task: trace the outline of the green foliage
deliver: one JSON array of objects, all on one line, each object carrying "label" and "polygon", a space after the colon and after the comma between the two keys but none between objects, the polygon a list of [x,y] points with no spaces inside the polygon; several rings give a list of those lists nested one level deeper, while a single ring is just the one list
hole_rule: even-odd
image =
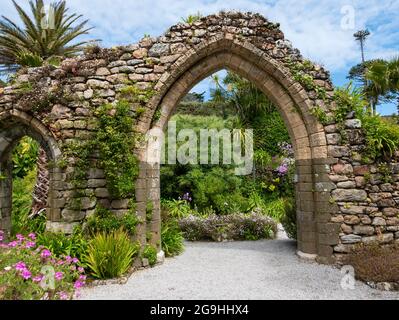
[{"label": "green foliage", "polygon": [[191,13],[187,18],[182,18],[182,20],[183,22],[191,25],[192,24],[198,21],[203,17],[201,13],[198,11],[197,13],[192,15]]},{"label": "green foliage", "polygon": [[146,245],[146,246],[143,251],[142,256],[143,258],[148,259],[150,266],[154,266],[156,264],[157,260],[157,249],[154,247],[150,245]]},{"label": "green foliage", "polygon": [[92,236],[98,233],[104,233],[109,234],[118,230],[122,228],[124,230],[131,236],[135,235],[136,227],[138,225],[139,221],[133,209],[130,210],[126,213],[120,218],[111,211],[99,205],[98,205],[94,214],[88,218],[84,230],[85,233]]},{"label": "green foliage", "polygon": [[366,159],[374,160],[383,159],[388,159],[392,157],[395,151],[399,149],[399,127],[395,123],[385,120],[379,116],[370,114],[366,109],[367,103],[364,99],[364,95],[358,89],[353,89],[351,83],[347,87],[336,89],[334,96],[337,106],[337,108],[334,112],[334,118],[337,123],[342,126],[348,114],[354,110],[356,117],[362,121],[362,129],[366,139],[366,148],[363,153]]},{"label": "green foliage", "polygon": [[290,137],[286,126],[281,116],[275,108],[273,111],[267,113],[259,114],[252,122],[251,126],[254,130],[254,145],[255,151],[263,150],[274,156],[280,153],[279,143],[286,142],[290,142]]},{"label": "green foliage", "polygon": [[206,208],[211,207],[218,213],[223,214],[246,208],[245,198],[240,193],[240,187],[242,182],[241,178],[234,175],[232,171],[219,167],[214,167],[208,168],[200,166],[196,166],[186,174],[178,177],[178,182],[179,190],[184,190],[183,194],[187,192],[193,195],[194,202],[200,212]]},{"label": "green foliage", "polygon": [[278,198],[265,203],[265,204],[262,208],[263,213],[268,216],[279,222],[281,222],[283,218],[287,215],[287,201],[290,201],[285,198]]},{"label": "green foliage", "polygon": [[16,55],[16,64],[21,65],[19,66],[34,67],[40,67],[44,64],[43,58],[39,55],[35,53],[24,51],[21,52]]},{"label": "green foliage", "polygon": [[297,221],[296,210],[295,199],[291,198],[292,199],[284,199],[285,209],[285,215],[282,217],[281,222],[289,238],[296,240],[297,238]]},{"label": "green foliage", "polygon": [[66,235],[63,233],[57,233],[47,232],[39,234],[37,240],[37,244],[40,245],[49,250],[57,257],[68,256],[75,257],[81,260],[85,254],[88,246],[88,241],[84,236],[80,227],[76,227],[72,235]]},{"label": "green foliage", "polygon": [[127,101],[133,103],[140,103],[147,104],[156,92],[152,89],[147,89],[145,90],[141,89],[134,85],[129,85],[120,89],[119,94],[119,99]]},{"label": "green foliage", "polygon": [[139,246],[137,245],[133,245],[128,235],[123,230],[119,230],[109,233],[102,233],[98,234],[90,241],[87,252],[83,260],[92,276],[99,279],[107,279],[120,277],[127,272],[132,264],[134,256],[138,254]]},{"label": "green foliage", "polygon": [[384,119],[379,116],[364,115],[362,118],[362,122],[363,130],[366,136],[366,147],[365,154],[368,158],[373,159],[382,159],[389,160],[394,155],[395,151],[399,149],[399,126]]},{"label": "green foliage", "polygon": [[12,212],[11,218],[12,220],[12,234],[28,234],[32,232],[39,233],[44,232],[46,225],[46,214],[44,211],[38,216],[31,218],[30,216],[32,204],[32,195],[36,180],[36,170],[32,170],[23,178],[15,178],[13,181]]},{"label": "green foliage", "polygon": [[136,141],[136,137],[133,132],[133,127],[134,123],[131,117],[130,104],[125,101],[121,101],[116,104],[107,104],[100,107],[96,112],[99,123],[97,133],[95,140],[95,146],[99,152],[99,158],[100,165],[104,170],[109,190],[113,198],[130,198],[134,196],[135,185],[135,181],[138,175],[138,162],[134,152]]},{"label": "green foliage", "polygon": [[21,139],[18,145],[14,148],[12,156],[13,166],[13,178],[23,178],[36,167],[37,160],[39,152],[39,144],[33,139],[29,137],[25,137]]},{"label": "green foliage", "polygon": [[192,211],[192,210],[189,204],[186,200],[162,200],[162,207],[167,210],[167,211],[172,218],[180,219],[188,216]]},{"label": "green foliage", "polygon": [[314,116],[319,120],[321,124],[326,125],[332,120],[320,106],[317,106],[311,109],[311,111],[312,115]]},{"label": "green foliage", "polygon": [[183,243],[184,239],[183,234],[180,228],[176,219],[168,219],[170,220],[163,221],[161,230],[162,248],[165,253],[166,257],[171,257],[176,256],[182,253],[184,249],[184,245]]}]

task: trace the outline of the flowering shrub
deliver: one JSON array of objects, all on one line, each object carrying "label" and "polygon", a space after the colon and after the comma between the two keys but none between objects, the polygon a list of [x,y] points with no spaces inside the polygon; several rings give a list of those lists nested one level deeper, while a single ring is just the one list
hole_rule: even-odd
[{"label": "flowering shrub", "polygon": [[223,216],[214,215],[204,218],[192,215],[179,221],[179,224],[187,240],[193,241],[204,240],[220,241],[231,240],[248,240],[271,239],[275,237],[277,233],[277,225],[272,219],[257,212],[253,212],[248,214],[234,214]]},{"label": "flowering shrub", "polygon": [[0,230],[0,300],[69,300],[79,294],[79,289],[85,285],[86,280],[85,271],[79,264],[79,260],[68,256],[57,258],[53,256],[52,252],[36,244],[36,235],[32,233],[27,237],[21,235],[17,235],[15,240],[7,244],[3,243],[4,239],[4,233]]}]

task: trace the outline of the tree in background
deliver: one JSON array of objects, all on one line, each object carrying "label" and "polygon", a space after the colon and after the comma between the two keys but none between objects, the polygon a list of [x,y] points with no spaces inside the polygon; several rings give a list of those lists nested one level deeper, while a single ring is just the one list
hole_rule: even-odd
[{"label": "tree in background", "polygon": [[394,99],[399,98],[399,58],[397,57],[390,60],[375,60],[374,62],[370,63],[365,73],[365,79],[367,80],[367,84],[364,88],[364,93],[370,100],[371,106],[374,114],[376,114],[376,107],[381,102],[392,102]]},{"label": "tree in background", "polygon": [[50,4],[49,14],[46,14],[46,9],[43,0],[34,0],[29,1],[31,12],[31,17],[13,0],[13,3],[23,24],[22,28],[4,15],[0,21],[0,72],[13,72],[17,70],[22,66],[33,67],[41,66],[45,60],[60,56],[65,57],[70,56],[82,51],[83,46],[88,43],[84,41],[71,44],[77,37],[87,34],[92,28],[85,28],[89,20],[79,21],[83,16],[75,13],[69,14],[65,1],[54,2]]}]

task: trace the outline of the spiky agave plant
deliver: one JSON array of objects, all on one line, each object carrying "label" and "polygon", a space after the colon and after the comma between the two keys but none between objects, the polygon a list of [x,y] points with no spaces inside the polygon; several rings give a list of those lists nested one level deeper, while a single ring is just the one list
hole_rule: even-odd
[{"label": "spiky agave plant", "polygon": [[88,20],[81,21],[82,16],[75,13],[69,15],[65,0],[51,3],[49,7],[48,13],[46,13],[46,7],[43,0],[33,0],[29,1],[31,12],[30,17],[27,12],[13,0],[13,3],[23,24],[22,27],[3,15],[0,21],[0,72],[12,72],[17,70],[20,66],[36,67],[41,65],[45,60],[55,56],[70,56],[81,51],[86,43],[88,42],[84,41],[72,43],[76,38],[89,32],[93,28],[86,28]]}]

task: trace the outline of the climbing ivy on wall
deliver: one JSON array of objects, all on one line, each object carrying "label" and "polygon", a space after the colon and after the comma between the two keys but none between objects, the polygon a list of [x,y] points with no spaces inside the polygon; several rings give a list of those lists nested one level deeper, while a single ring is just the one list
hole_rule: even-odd
[{"label": "climbing ivy on wall", "polygon": [[135,185],[135,181],[138,175],[138,162],[134,153],[136,141],[136,137],[133,133],[134,120],[130,111],[130,105],[128,101],[123,100],[113,104],[107,104],[100,107],[95,113],[98,119],[98,126],[95,139],[95,146],[99,153],[99,164],[104,170],[109,192],[113,198],[129,198],[134,195]]},{"label": "climbing ivy on wall", "polygon": [[[73,167],[73,173],[69,176],[69,181],[72,185],[75,192],[74,198],[72,202],[72,208],[78,210],[80,206],[80,198],[89,196],[85,190],[88,172],[91,167],[103,168],[108,190],[112,199],[134,199],[135,189],[135,185],[139,172],[138,160],[134,152],[142,136],[135,131],[135,126],[138,120],[145,111],[145,106],[154,93],[151,88],[146,90],[140,89],[133,85],[128,85],[121,89],[118,98],[120,99],[113,103],[109,103],[99,106],[93,111],[96,118],[95,126],[95,130],[92,136],[83,141],[74,141],[66,145],[64,149],[64,156],[74,159]],[[57,164],[62,168],[67,166],[68,161],[64,159]]]}]

